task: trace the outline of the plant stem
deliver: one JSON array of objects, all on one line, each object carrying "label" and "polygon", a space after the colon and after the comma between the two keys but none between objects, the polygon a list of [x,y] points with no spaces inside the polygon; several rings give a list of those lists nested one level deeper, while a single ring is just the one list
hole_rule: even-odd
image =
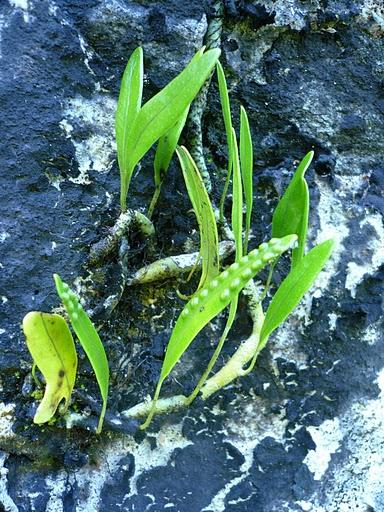
[{"label": "plant stem", "polygon": [[138,211],[134,210],[128,210],[124,213],[121,213],[107,236],[91,246],[88,261],[89,265],[97,265],[104,260],[114,251],[115,251],[121,238],[129,232],[132,223],[135,223],[140,233],[152,241],[155,234],[155,229],[152,223],[145,215]]},{"label": "plant stem", "polygon": [[[162,414],[179,409],[187,405],[187,398],[183,395],[178,395],[167,398],[159,398],[155,406],[155,414]],[[145,416],[147,416],[152,406],[152,400],[147,400],[149,401],[144,401],[136,405],[125,411],[121,411],[121,415],[128,419],[135,418],[139,418]]]},{"label": "plant stem", "polygon": [[156,411],[156,404],[158,400],[162,384],[163,381],[160,379],[157,385],[154,396],[153,400],[152,400],[150,409],[147,418],[143,424],[138,427],[142,430],[145,430],[149,426]]},{"label": "plant stem", "polygon": [[154,193],[149,206],[148,209],[147,215],[148,219],[151,219],[159,197],[160,196],[161,188],[161,184],[160,184],[156,186]]},{"label": "plant stem", "polygon": [[274,260],[271,265],[269,271],[269,272],[266,283],[264,289],[264,290],[260,298],[260,303],[264,300],[267,294],[268,293],[272,278],[274,269],[276,265],[276,260]]},{"label": "plant stem", "polygon": [[97,428],[96,433],[99,434],[101,433],[103,424],[104,418],[106,411],[107,404],[107,400],[103,400],[103,404],[101,412],[99,418],[99,420]]},{"label": "plant stem", "polygon": [[203,401],[212,394],[225,386],[238,377],[243,376],[245,371],[243,368],[253,357],[259,353],[259,338],[264,319],[263,311],[260,302],[257,289],[252,280],[244,290],[248,296],[248,309],[253,322],[253,328],[251,336],[243,342],[226,364],[212,377],[206,381],[201,389]]},{"label": "plant stem", "polygon": [[[158,260],[136,271],[132,276],[127,279],[126,286],[131,286],[140,284],[144,284],[167,279],[174,278],[184,273],[190,272],[195,266],[201,265],[201,261],[198,261],[199,259],[200,252],[194,252],[194,253],[172,256]],[[234,243],[230,241],[223,241],[219,243],[219,253],[220,259],[224,259],[234,252]]]},{"label": "plant stem", "polygon": [[[191,106],[187,122],[187,129],[190,148],[190,153],[196,163],[201,175],[208,193],[210,193],[212,188],[210,176],[205,162],[202,138],[202,121],[203,115],[207,102],[207,96],[213,72],[203,85]],[[211,7],[212,11],[209,17],[209,21],[204,40],[207,49],[220,48],[221,42],[221,37],[223,25],[224,6],[222,0],[216,0]]]}]

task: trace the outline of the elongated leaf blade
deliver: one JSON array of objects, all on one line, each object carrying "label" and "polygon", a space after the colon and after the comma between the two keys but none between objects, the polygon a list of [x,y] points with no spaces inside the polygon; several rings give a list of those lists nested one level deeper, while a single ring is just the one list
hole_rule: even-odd
[{"label": "elongated leaf blade", "polygon": [[[158,189],[161,185],[164,177],[168,170],[170,162],[177,145],[182,131],[185,125],[188,116],[190,105],[188,105],[182,115],[170,129],[170,130],[160,137],[157,147],[154,162],[154,177],[155,185]],[[204,53],[206,47],[202,47],[193,57],[190,62],[191,64],[199,60]]]},{"label": "elongated leaf blade", "polygon": [[200,255],[202,259],[202,271],[198,291],[205,283],[218,275],[219,271],[219,247],[217,226],[213,208],[203,181],[201,176],[193,159],[185,147],[180,147],[177,151],[189,196],[192,203],[199,227],[200,233]]},{"label": "elongated leaf blade", "polygon": [[314,248],[306,255],[302,259],[291,271],[282,283],[275,294],[267,310],[261,332],[260,337],[260,346],[263,347],[271,333],[283,322],[299,303],[305,294],[310,288],[328,260],[332,252],[334,244],[333,240],[327,240]]},{"label": "elongated leaf blade", "polygon": [[127,190],[135,166],[155,142],[172,128],[192,101],[209,75],[220,55],[220,50],[212,49],[203,54],[199,53],[199,58],[193,58],[186,68],[163,89],[143,106],[136,117],[127,146],[127,152],[128,158],[124,178]]},{"label": "elongated leaf blade", "polygon": [[[242,216],[243,218],[242,205],[243,199],[241,173],[236,135],[233,128],[231,132],[232,138],[231,150],[232,154],[231,159],[233,163],[233,183],[232,206],[232,227],[234,234],[236,251],[235,262],[240,262],[242,257]],[[214,353],[209,363],[207,368],[190,398],[196,396],[199,390],[204,383],[219,355],[235,319],[238,305],[238,295],[234,295],[230,303],[229,311],[227,321]]]},{"label": "elongated leaf blade", "polygon": [[160,379],[164,380],[198,333],[238,295],[242,289],[249,281],[253,277],[270,262],[287,250],[294,244],[297,239],[296,235],[290,235],[281,239],[274,239],[267,243],[262,244],[259,248],[254,250],[230,266],[215,279],[202,288],[186,305],[180,315],[175,325],[167,348]]},{"label": "elongated leaf blade", "polygon": [[228,149],[228,158],[230,159],[231,155],[232,139],[232,127],[231,112],[229,96],[226,79],[223,68],[219,60],[216,65],[216,69],[218,82],[221,105],[227,141]]},{"label": "elongated leaf blade", "polygon": [[240,114],[240,160],[246,206],[246,221],[244,243],[244,253],[247,253],[251,219],[251,215],[253,206],[253,148],[251,135],[248,118],[245,110],[241,105]]},{"label": "elongated leaf blade", "polygon": [[122,80],[116,114],[115,122],[116,140],[119,166],[121,178],[122,195],[124,198],[126,194],[125,185],[125,177],[127,172],[128,162],[128,154],[127,152],[129,139],[134,122],[141,106],[143,85],[143,53],[142,48],[138,47],[132,54],[127,64]]},{"label": "elongated leaf blade", "polygon": [[231,177],[232,169],[232,159],[233,155],[232,144],[232,123],[230,103],[226,79],[223,68],[219,60],[216,65],[216,72],[218,81],[220,100],[226,134],[228,153],[228,165],[227,174],[220,202],[220,220],[222,223],[224,216],[224,205]]},{"label": "elongated leaf blade", "polygon": [[77,366],[77,356],[72,335],[66,322],[61,315],[38,312],[30,312],[23,318],[23,328],[28,348],[35,363],[45,378],[46,386],[43,399],[38,408],[34,417],[34,422],[40,424],[49,421],[54,415],[60,402],[64,399],[65,403],[63,413],[67,410],[75,381]]},{"label": "elongated leaf blade", "polygon": [[242,257],[242,237],[243,215],[243,198],[241,174],[237,141],[234,129],[232,127],[232,142],[231,147],[233,167],[233,183],[232,206],[232,229],[234,234],[236,250],[236,261]]},{"label": "elongated leaf blade", "polygon": [[296,266],[304,256],[308,223],[309,205],[309,196],[308,187],[304,175],[312,160],[314,154],[311,150],[303,159],[300,163],[287,189],[278,204],[273,215],[272,228],[272,237],[281,237],[293,232],[298,235],[298,247],[292,251],[292,269]]},{"label": "elongated leaf blade", "polygon": [[189,110],[189,105],[174,126],[165,134],[160,139],[156,151],[154,162],[154,179],[156,187],[160,187],[167,172],[181,134],[186,122]]},{"label": "elongated leaf blade", "polygon": [[104,348],[97,331],[86,313],[82,307],[75,293],[70,289],[68,285],[62,281],[59,275],[54,274],[54,278],[58,294],[66,309],[72,326],[91,364],[96,376],[103,402],[103,408],[100,417],[97,433],[101,432],[107,402],[109,382],[109,369],[108,362]]},{"label": "elongated leaf blade", "polygon": [[[243,253],[242,237],[243,215],[243,200],[242,183],[239,158],[237,141],[234,129],[232,128],[231,132],[232,136],[232,141],[230,149],[231,153],[232,153],[230,158],[233,166],[233,183],[232,206],[232,229],[234,234],[236,251],[235,256],[235,261],[238,262],[241,260]],[[219,342],[219,346],[223,345],[235,319],[238,305],[238,294],[231,300],[227,321],[223,332]]]}]

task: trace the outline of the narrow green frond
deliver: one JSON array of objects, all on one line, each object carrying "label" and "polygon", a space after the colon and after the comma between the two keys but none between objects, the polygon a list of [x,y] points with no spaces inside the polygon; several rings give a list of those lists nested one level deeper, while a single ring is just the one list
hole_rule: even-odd
[{"label": "narrow green frond", "polygon": [[263,346],[270,335],[288,316],[295,308],[314,282],[316,278],[327,262],[331,255],[334,245],[334,240],[328,240],[313,248],[308,254],[303,257],[291,271],[281,284],[273,297],[271,302],[267,310],[260,337],[260,345]]},{"label": "narrow green frond", "polygon": [[151,217],[160,193],[161,186],[168,171],[169,166],[177,145],[182,131],[185,125],[188,116],[189,106],[183,113],[181,117],[171,129],[160,138],[157,147],[154,162],[154,173],[155,191],[148,210],[148,216]]},{"label": "narrow green frond", "polygon": [[138,47],[132,54],[128,62],[123,76],[116,113],[115,124],[117,152],[121,179],[121,205],[123,210],[125,210],[125,199],[127,191],[126,175],[129,164],[128,149],[128,144],[136,117],[141,107],[143,84],[143,53],[142,48]]},{"label": "narrow green frond", "polygon": [[233,153],[232,148],[232,124],[230,102],[226,80],[223,68],[219,60],[216,65],[216,69],[218,82],[221,105],[224,123],[226,134],[228,154],[228,163],[227,174],[220,202],[219,210],[220,214],[220,222],[223,222],[224,216],[224,204],[228,191],[232,170],[232,157]]},{"label": "narrow green frond", "polygon": [[244,241],[244,254],[246,254],[248,250],[248,245],[252,210],[253,206],[253,147],[248,118],[245,110],[241,105],[240,114],[240,158],[244,192],[246,204],[246,221]]},{"label": "narrow green frond", "polygon": [[219,247],[217,226],[213,209],[210,199],[201,176],[193,159],[185,147],[179,147],[177,151],[184,178],[189,196],[198,222],[200,233],[200,256],[202,260],[202,271],[198,289],[204,286],[206,282],[216,277],[219,272]]},{"label": "narrow green frond", "polygon": [[300,163],[287,189],[278,204],[273,214],[272,227],[272,237],[279,237],[284,236],[290,233],[294,233],[298,235],[298,247],[292,251],[292,269],[296,266],[304,256],[308,223],[309,207],[309,195],[307,183],[304,176],[313,158],[314,153],[311,150],[303,159]]},{"label": "narrow green frond", "polygon": [[101,433],[107,403],[109,382],[109,369],[108,362],[104,348],[97,331],[86,313],[82,307],[75,293],[70,289],[68,285],[62,281],[59,275],[54,274],[54,278],[58,294],[64,305],[68,314],[71,324],[91,364],[96,376],[103,402],[103,405],[98,424],[97,433]]}]

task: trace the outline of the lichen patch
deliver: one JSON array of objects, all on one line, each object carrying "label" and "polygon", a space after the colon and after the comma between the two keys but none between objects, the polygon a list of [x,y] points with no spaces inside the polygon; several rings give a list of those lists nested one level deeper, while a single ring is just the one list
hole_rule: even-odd
[{"label": "lichen patch", "polygon": [[[72,183],[85,185],[91,183],[90,172],[108,173],[112,166],[115,159],[116,147],[114,139],[114,118],[116,106],[116,101],[112,98],[104,94],[97,94],[91,99],[87,99],[80,96],[68,100],[63,112],[64,116],[60,124],[67,138],[70,138],[75,149],[75,153],[78,166],[78,176],[68,178]],[[88,130],[88,136],[82,135]]]},{"label": "lichen patch", "polygon": [[[331,483],[323,481],[324,497],[320,500],[314,500],[312,509],[317,511],[321,504],[327,512],[348,512],[352,510],[358,512],[367,512],[367,505],[378,511],[384,509],[384,497],[382,493],[384,448],[384,368],[378,373],[376,383],[380,391],[379,396],[375,399],[366,401],[360,400],[354,402],[348,411],[337,419],[333,420],[335,429],[331,429],[328,438],[331,448],[337,448],[338,431],[343,433],[343,449],[344,457],[343,462],[329,470]],[[313,459],[313,472],[319,464],[319,460]],[[322,446],[327,445],[327,436],[322,438]]]},{"label": "lichen patch", "polygon": [[9,496],[7,487],[8,487],[7,477],[8,471],[4,466],[7,459],[7,454],[0,451],[0,505],[2,505],[7,512],[18,512],[18,509],[11,497]]},{"label": "lichen patch", "polygon": [[231,489],[235,487],[248,477],[253,464],[254,455],[254,450],[259,443],[267,437],[271,437],[281,442],[284,440],[285,431],[288,421],[281,416],[275,415],[271,417],[262,399],[254,395],[250,400],[236,399],[232,405],[232,408],[236,409],[236,419],[232,418],[225,423],[224,436],[224,440],[236,447],[245,459],[239,470],[241,474],[226,483],[224,487],[218,491],[211,501],[209,505],[202,510],[202,512],[225,512],[226,508],[226,498],[229,494]]},{"label": "lichen patch", "polygon": [[31,19],[29,11],[30,7],[30,0],[9,0],[10,5],[15,8],[17,9],[21,9],[23,12],[23,18],[25,23],[29,23]]},{"label": "lichen patch", "polygon": [[5,404],[4,402],[0,402],[0,439],[5,439],[10,438],[15,436],[12,430],[15,406],[15,404]]},{"label": "lichen patch", "polygon": [[326,420],[319,427],[309,426],[306,428],[310,433],[312,438],[316,445],[316,449],[309,451],[303,462],[307,465],[309,469],[313,474],[315,480],[320,480],[327,470],[332,454],[337,451],[343,438],[343,434],[340,429],[340,423],[338,418],[331,420]]},{"label": "lichen patch", "polygon": [[376,213],[372,214],[367,214],[365,218],[360,222],[360,228],[362,232],[372,227],[373,234],[367,244],[366,249],[366,256],[364,264],[353,261],[349,262],[347,266],[347,275],[345,285],[346,288],[350,291],[352,298],[355,298],[358,285],[362,282],[365,276],[374,274],[384,262],[384,231],[383,220],[380,214]]},{"label": "lichen patch", "polygon": [[130,453],[134,458],[134,473],[130,480],[130,490],[127,489],[126,499],[138,493],[137,484],[140,476],[145,472],[157,467],[166,466],[174,450],[188,446],[191,442],[182,436],[182,424],[177,425],[167,425],[163,427],[155,434],[156,440],[156,448],[152,447],[150,440],[146,439],[138,444],[130,435],[112,441],[100,450],[100,460],[98,465],[87,464],[77,471],[75,475],[68,475],[64,472],[59,472],[54,478],[51,474],[45,482],[51,491],[51,496],[47,510],[51,512],[58,512],[64,510],[62,498],[66,485],[75,483],[83,499],[77,503],[76,510],[80,512],[88,512],[92,510],[100,510],[102,489],[113,480],[114,474],[122,468],[122,460]]}]

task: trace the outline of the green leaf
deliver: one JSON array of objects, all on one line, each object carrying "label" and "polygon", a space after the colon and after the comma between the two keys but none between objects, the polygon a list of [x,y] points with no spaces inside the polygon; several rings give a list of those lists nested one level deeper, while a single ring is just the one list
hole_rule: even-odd
[{"label": "green leaf", "polygon": [[200,290],[185,306],[176,323],[169,341],[159,380],[152,403],[151,411],[142,428],[146,428],[149,424],[154,413],[157,400],[159,396],[162,384],[199,332],[232,301],[237,297],[240,292],[249,281],[254,276],[271,261],[279,256],[293,245],[297,239],[296,235],[290,235],[280,239],[273,239],[266,243],[261,244],[259,248],[254,250],[236,262]]},{"label": "green leaf", "polygon": [[[155,177],[155,184],[157,188],[160,188],[166,174],[174,152],[179,141],[180,136],[187,120],[190,105],[188,105],[182,115],[170,129],[169,131],[160,137],[156,150],[154,165]],[[190,63],[191,64],[199,60],[204,53],[205,49],[205,46],[194,55]]]},{"label": "green leaf", "polygon": [[303,159],[300,163],[287,189],[278,204],[273,215],[272,226],[272,237],[281,237],[293,232],[298,235],[298,247],[292,251],[292,269],[296,266],[304,256],[308,223],[309,203],[309,198],[308,187],[304,175],[312,160],[314,154],[311,150]]},{"label": "green leaf", "polygon": [[334,244],[333,240],[327,240],[314,248],[295,266],[281,284],[274,296],[267,310],[261,331],[260,338],[259,350],[264,347],[267,340],[271,333],[283,322],[299,303],[305,294],[310,288],[318,275],[328,260],[332,252]]},{"label": "green leaf", "polygon": [[231,159],[233,163],[233,183],[232,206],[232,229],[234,234],[236,250],[236,260],[242,257],[242,236],[243,214],[243,198],[241,174],[237,141],[234,129],[232,127]]},{"label": "green leaf", "polygon": [[48,422],[54,415],[60,402],[64,399],[65,403],[62,414],[67,410],[75,381],[77,366],[77,356],[72,336],[66,321],[60,315],[38,312],[30,312],[23,318],[23,329],[28,347],[34,362],[40,370],[46,380],[46,387],[43,399],[38,408],[34,417],[34,422],[38,424]]},{"label": "green leaf", "polygon": [[[124,193],[127,193],[134,168],[144,155],[159,138],[170,130],[181,117],[194,98],[209,75],[220,54],[220,49],[213,49],[204,53],[200,51],[180,74],[142,107],[135,119],[127,145],[127,164],[124,170]],[[124,210],[126,197],[122,197],[122,207]]]},{"label": "green leaf", "polygon": [[[233,178],[232,211],[232,228],[234,233],[236,252],[235,261],[240,262],[242,255],[242,204],[243,200],[241,175],[237,141],[235,132],[232,127],[231,134],[232,138],[231,149],[232,154],[231,159],[233,163]],[[238,305],[238,294],[231,300],[227,321],[217,346],[209,362],[207,367],[194,390],[188,398],[188,403],[191,403],[197,395],[207,378],[221,352],[223,346],[235,319]]]},{"label": "green leaf", "polygon": [[[234,130],[232,127],[232,142],[230,147],[231,155],[231,160],[233,168],[233,182],[232,205],[232,229],[234,234],[236,251],[235,261],[239,262],[243,254],[242,236],[243,216],[243,198],[242,183],[238,150],[236,135]],[[231,302],[227,320],[223,333],[218,344],[222,346],[232,326],[235,319],[238,303],[238,295],[236,295]]]},{"label": "green leaf", "polygon": [[220,98],[225,129],[226,133],[228,149],[228,159],[232,158],[231,157],[232,137],[232,127],[231,112],[229,96],[226,79],[223,68],[219,60],[216,65],[216,69],[218,81]]},{"label": "green leaf", "polygon": [[128,150],[128,143],[134,122],[141,106],[143,85],[143,53],[142,48],[138,47],[132,54],[128,62],[123,76],[116,113],[115,124],[117,150],[121,181],[121,200],[125,199],[127,193],[126,186],[127,186],[126,177],[128,171],[129,161],[127,150]]},{"label": "green leaf", "polygon": [[228,191],[232,170],[232,158],[233,154],[232,147],[232,126],[230,102],[226,80],[223,68],[219,60],[216,65],[216,69],[219,89],[220,99],[226,135],[228,152],[228,167],[226,179],[220,201],[220,222],[223,222],[224,216],[224,204]]},{"label": "green leaf", "polygon": [[160,138],[156,151],[154,162],[154,178],[156,187],[160,187],[167,172],[174,152],[178,143],[181,133],[185,125],[189,110],[189,105],[180,118],[172,128]]},{"label": "green leaf", "polygon": [[177,151],[188,193],[198,222],[200,233],[200,255],[202,259],[202,271],[200,280],[198,290],[209,281],[218,275],[219,271],[219,248],[217,227],[214,212],[208,194],[201,176],[193,159],[185,147],[179,147]]},{"label": "green leaf", "polygon": [[59,275],[54,274],[54,278],[58,294],[64,305],[69,317],[72,326],[94,370],[99,387],[103,402],[103,407],[101,412],[97,429],[97,433],[101,433],[107,403],[109,382],[109,368],[107,359],[103,345],[97,332],[91,321],[81,305],[75,293],[70,289],[68,285],[62,281]]},{"label": "green leaf", "polygon": [[248,243],[250,230],[251,216],[253,204],[253,148],[249,124],[248,118],[245,110],[241,105],[240,114],[240,158],[244,192],[246,203],[246,224],[244,242],[244,254],[246,254],[248,249]]}]

